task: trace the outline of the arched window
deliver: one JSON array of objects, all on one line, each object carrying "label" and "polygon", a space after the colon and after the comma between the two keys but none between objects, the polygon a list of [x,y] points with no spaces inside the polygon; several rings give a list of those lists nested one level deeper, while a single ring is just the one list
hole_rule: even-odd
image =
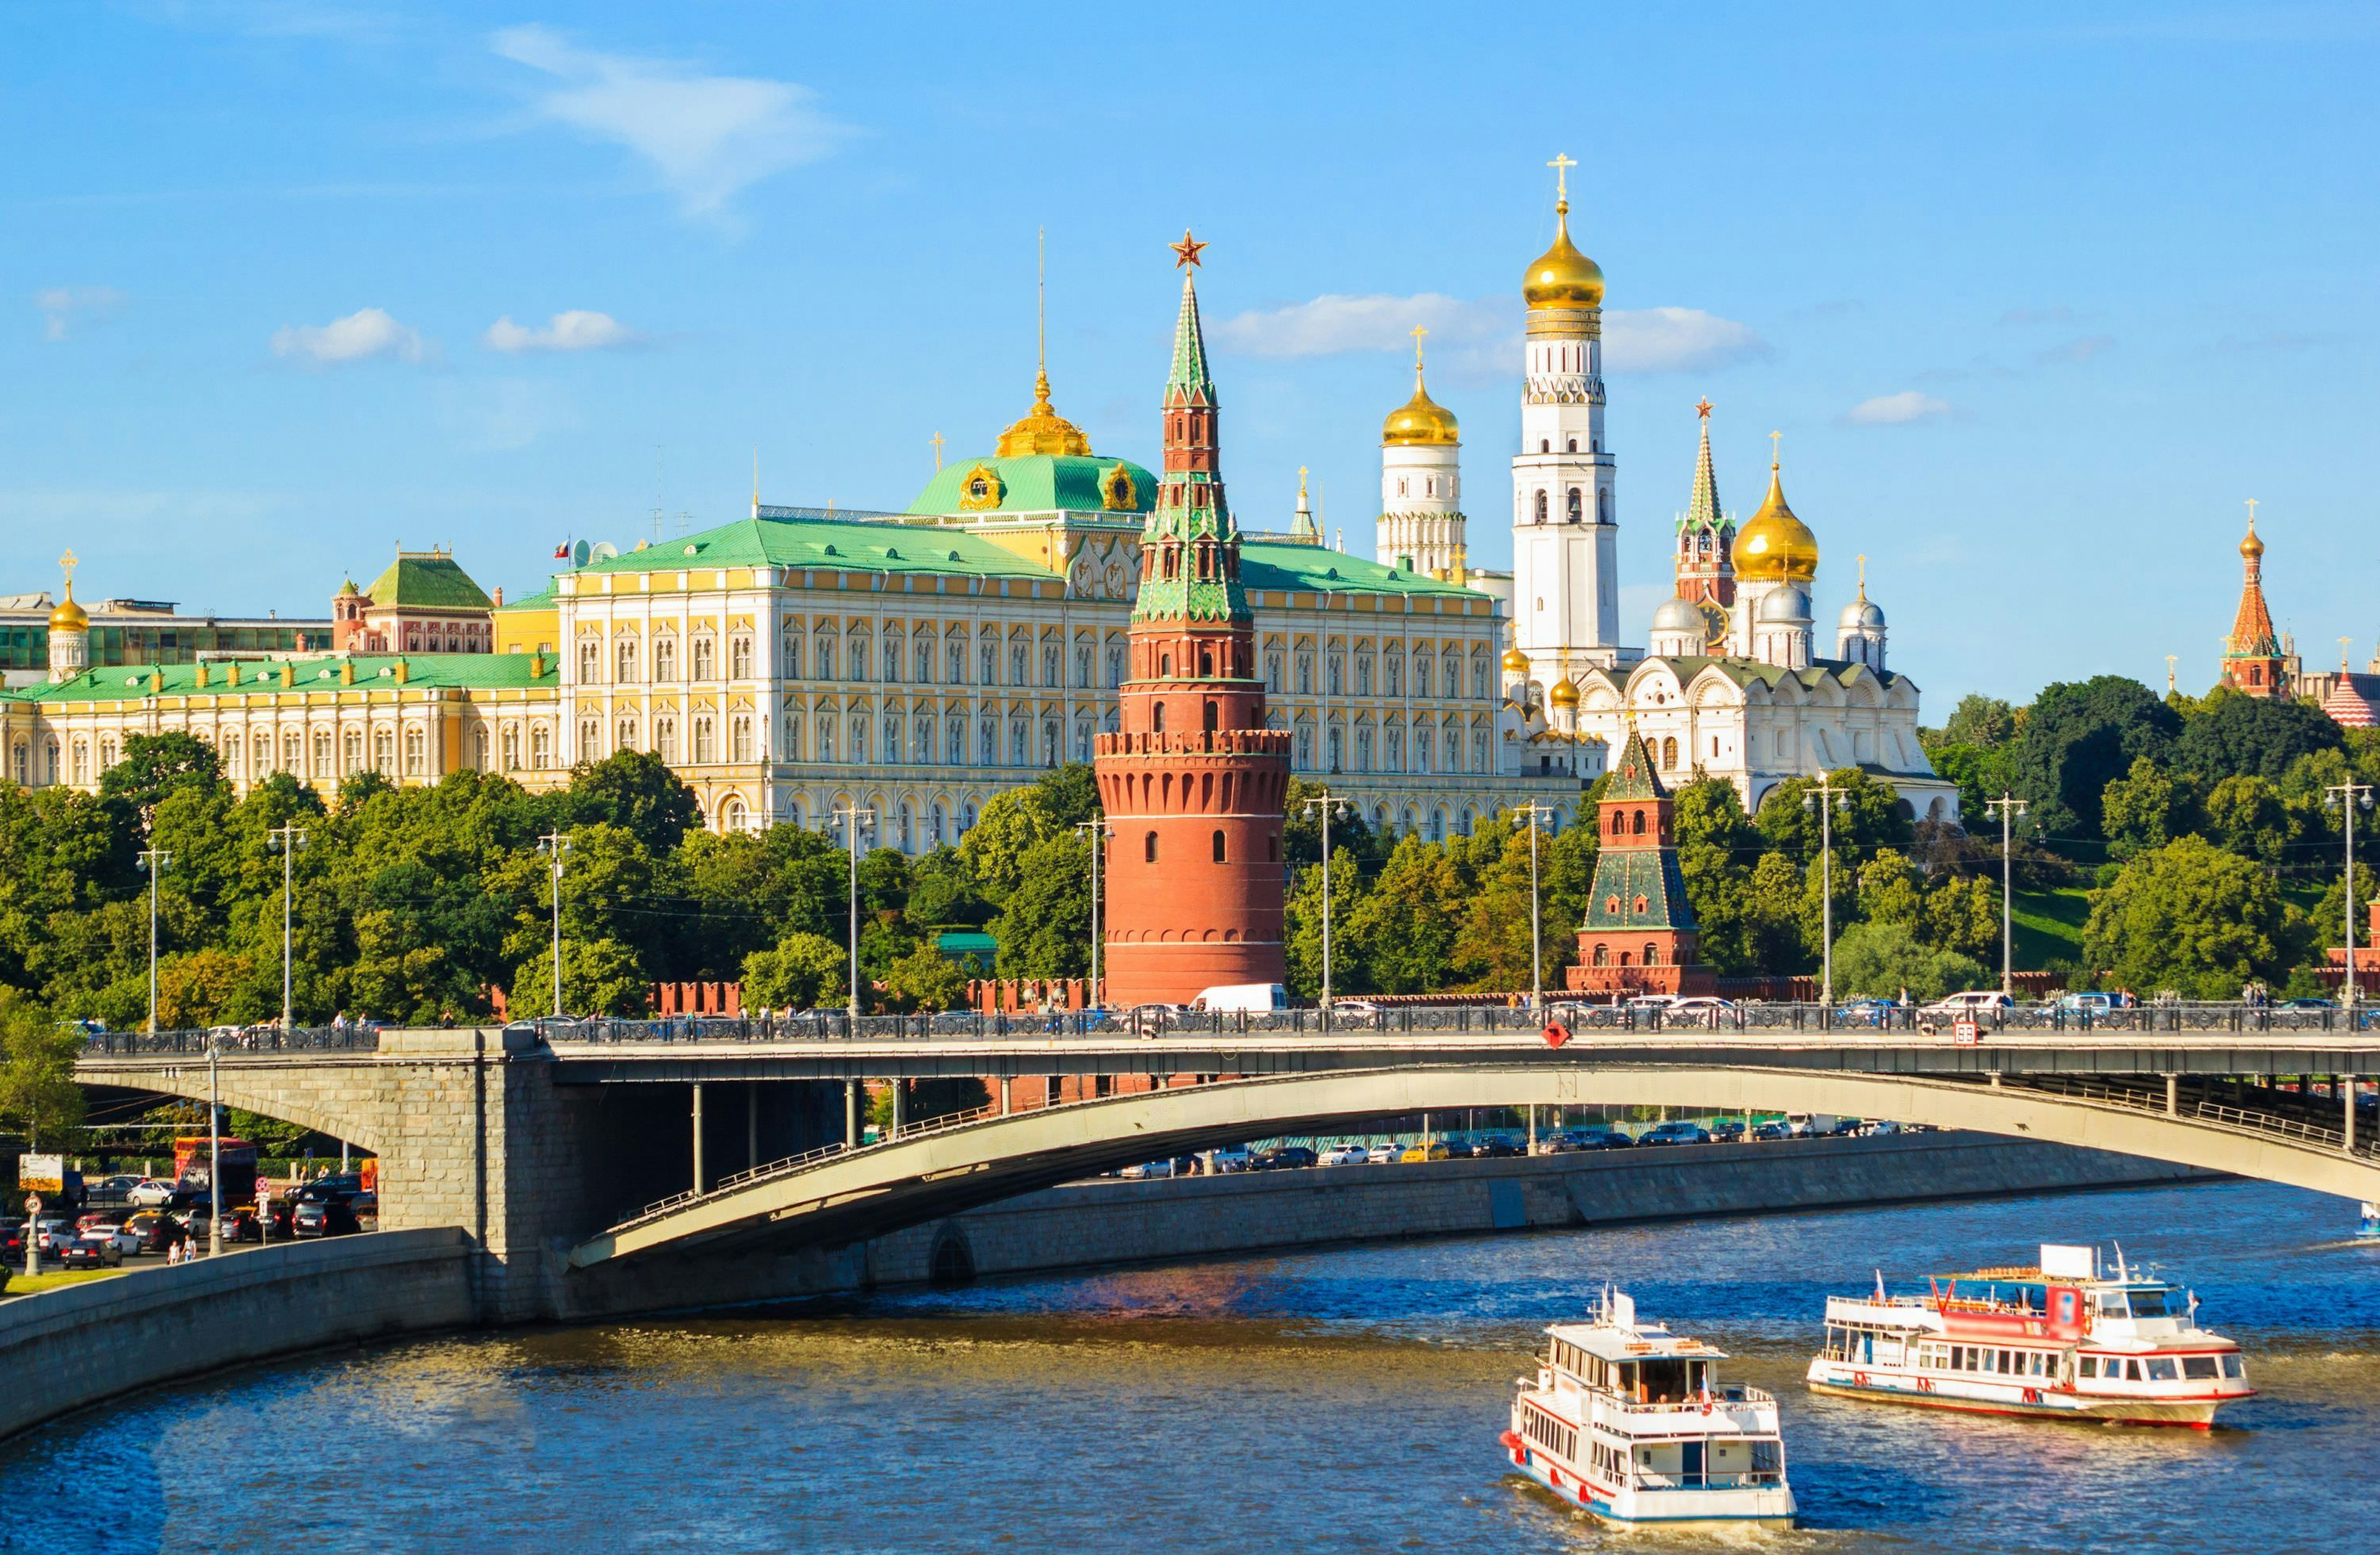
[{"label": "arched window", "polygon": [[1609,960],[1609,946],[1598,942],[1593,949],[1593,965],[1597,966],[1608,966]]},{"label": "arched window", "polygon": [[710,715],[698,715],[694,722],[694,736],[692,759],[697,765],[713,764],[717,759],[714,720]]},{"label": "arched window", "polygon": [[1622,834],[1624,828],[1624,819],[1621,813],[1614,812],[1611,819],[1610,829],[1612,834],[1616,836]]},{"label": "arched window", "polygon": [[1217,829],[1211,834],[1212,857],[1214,862],[1222,863],[1227,861],[1227,846],[1225,834],[1222,830]]},{"label": "arched window", "polygon": [[394,767],[394,738],[390,731],[383,729],[375,732],[372,737],[372,768],[384,775],[392,773]]},{"label": "arched window", "polygon": [[1633,811],[1633,831],[1634,834],[1642,835],[1645,831],[1645,816],[1643,810]]},{"label": "arched window", "polygon": [[1679,748],[1677,740],[1673,737],[1666,737],[1663,742],[1663,764],[1665,769],[1675,769],[1678,763]]},{"label": "arched window", "polygon": [[662,718],[656,721],[654,731],[655,753],[664,764],[674,765],[678,758],[678,746],[675,723],[674,718]]},{"label": "arched window", "polygon": [[594,718],[583,719],[578,729],[579,745],[578,757],[581,760],[592,761],[600,759],[601,755],[600,722]]},{"label": "arched window", "polygon": [[542,771],[552,764],[552,734],[543,723],[532,726],[530,735],[530,765],[532,770]]},{"label": "arched window", "polygon": [[615,678],[618,683],[628,684],[636,681],[638,667],[638,647],[635,638],[624,638],[615,647]]},{"label": "arched window", "polygon": [[1542,488],[1535,493],[1534,511],[1535,522],[1539,525],[1547,524],[1548,516],[1548,495]]},{"label": "arched window", "polygon": [[664,636],[656,639],[653,669],[656,681],[667,681],[675,678],[676,642],[674,637]]},{"label": "arched window", "polygon": [[752,718],[747,714],[736,714],[731,724],[731,759],[739,762],[747,762],[754,759],[754,727]]},{"label": "arched window", "polygon": [[1203,714],[1203,729],[1207,732],[1215,732],[1219,730],[1219,704],[1211,699],[1204,702]]},{"label": "arched window", "polygon": [[583,684],[592,684],[600,681],[600,644],[590,640],[580,644],[578,662],[578,679]]},{"label": "arched window", "polygon": [[1161,734],[1166,730],[1165,705],[1161,700],[1152,704],[1153,730]]},{"label": "arched window", "polygon": [[730,640],[730,677],[739,679],[749,678],[752,674],[752,640],[748,635],[738,635]]},{"label": "arched window", "polygon": [[1566,498],[1566,518],[1568,522],[1577,523],[1583,520],[1583,494],[1580,488],[1572,487],[1567,490]]},{"label": "arched window", "polygon": [[1598,489],[1597,503],[1597,510],[1598,523],[1608,525],[1612,522],[1611,504],[1611,495],[1609,489]]},{"label": "arched window", "polygon": [[715,644],[708,636],[695,638],[692,646],[692,677],[697,680],[707,680],[713,676],[715,662]]},{"label": "arched window", "polygon": [[722,831],[729,832],[740,832],[747,828],[747,811],[744,801],[738,796],[730,795],[722,804],[719,812],[719,819]]},{"label": "arched window", "polygon": [[1158,859],[1158,833],[1152,830],[1145,833],[1144,842],[1144,861],[1154,864]]},{"label": "arched window", "polygon": [[1644,948],[1642,964],[1646,966],[1659,966],[1659,952],[1658,944],[1648,942]]},{"label": "arched window", "polygon": [[1633,901],[1633,912],[1640,917],[1647,911],[1648,902],[1646,897],[1640,894]]},{"label": "arched window", "polygon": [[782,673],[784,678],[799,678],[801,674],[802,653],[802,638],[794,632],[789,631],[783,638],[783,664]]},{"label": "arched window", "polygon": [[1576,438],[1572,437],[1566,441],[1566,452],[1575,454],[1578,450],[1578,445]]}]

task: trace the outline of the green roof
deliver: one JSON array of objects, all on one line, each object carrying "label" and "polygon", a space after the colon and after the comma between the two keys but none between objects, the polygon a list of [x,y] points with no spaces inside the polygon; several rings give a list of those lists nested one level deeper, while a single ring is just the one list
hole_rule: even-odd
[{"label": "green roof", "polygon": [[364,591],[377,606],[447,611],[489,609],[493,601],[454,561],[450,553],[439,552],[410,553],[399,552],[396,560]]},{"label": "green roof", "polygon": [[1038,578],[1047,581],[1056,575],[982,538],[956,528],[863,521],[757,518],[738,520],[709,530],[645,546],[579,568],[575,575],[638,573],[691,568],[771,566],[798,569]]},{"label": "green roof", "polygon": [[992,935],[979,930],[946,929],[936,934],[935,943],[938,954],[953,960],[970,954],[981,956],[988,961],[996,954],[997,943]]},{"label": "green roof", "polygon": [[1379,593],[1451,596],[1471,599],[1486,597],[1466,587],[1317,546],[1248,541],[1243,542],[1241,579],[1245,589],[1332,593]]},{"label": "green roof", "polygon": [[507,601],[494,609],[499,613],[516,611],[548,610],[557,608],[559,596],[550,580],[545,587],[536,593]]},{"label": "green roof", "polygon": [[[218,661],[206,663],[209,684],[198,685],[198,664],[114,666],[89,671],[60,684],[26,686],[18,693],[19,699],[37,701],[136,700],[153,696],[244,696],[282,691],[279,670],[287,662],[295,675],[290,694],[345,689],[397,689],[394,668],[401,658],[407,667],[407,690],[431,687],[504,689],[559,683],[559,655],[546,654],[541,674],[530,674],[534,655],[443,653],[338,657],[293,661]],[[353,663],[354,686],[342,685],[341,663]],[[228,671],[236,665],[241,674],[238,686],[227,684]]]},{"label": "green roof", "polygon": [[[1026,455],[954,460],[939,470],[907,511],[914,516],[970,516],[996,512],[1110,512],[1136,517],[1152,510],[1159,480],[1150,471],[1128,460],[1085,456]],[[997,480],[997,503],[987,506],[978,496],[970,506],[967,487],[978,470],[989,471]],[[1129,492],[1115,491],[1116,472],[1125,475]]]}]

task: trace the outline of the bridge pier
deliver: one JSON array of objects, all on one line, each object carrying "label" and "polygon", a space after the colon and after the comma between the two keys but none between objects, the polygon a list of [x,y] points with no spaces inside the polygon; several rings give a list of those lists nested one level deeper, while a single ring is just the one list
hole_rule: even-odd
[{"label": "bridge pier", "polygon": [[707,1189],[704,1145],[704,1083],[698,1080],[692,1083],[692,1172],[694,1191],[700,1193]]},{"label": "bridge pier", "polygon": [[860,1136],[858,1124],[860,1080],[854,1078],[844,1080],[844,1118],[843,1142],[847,1149],[858,1148]]}]

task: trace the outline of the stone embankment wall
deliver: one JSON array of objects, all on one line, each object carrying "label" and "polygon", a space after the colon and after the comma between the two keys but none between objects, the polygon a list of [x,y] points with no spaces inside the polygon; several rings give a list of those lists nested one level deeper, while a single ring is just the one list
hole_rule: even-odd
[{"label": "stone embankment wall", "polygon": [[474,1261],[462,1229],[450,1227],[387,1233],[256,1248],[191,1264],[144,1268],[117,1276],[0,1303],[0,1437],[129,1391],[237,1364],[316,1347],[469,1325],[474,1318]]},{"label": "stone embankment wall", "polygon": [[1153,1182],[1101,1181],[1050,1188],[880,1239],[864,1248],[864,1268],[844,1271],[863,1282],[889,1284],[1061,1270],[1096,1264],[1208,1256],[1354,1241],[1560,1228],[1707,1216],[1813,1209],[2201,1180],[2211,1174],[2144,1159],[1965,1131],[1887,1136],[1629,1149],[1517,1159],[1338,1167]]}]

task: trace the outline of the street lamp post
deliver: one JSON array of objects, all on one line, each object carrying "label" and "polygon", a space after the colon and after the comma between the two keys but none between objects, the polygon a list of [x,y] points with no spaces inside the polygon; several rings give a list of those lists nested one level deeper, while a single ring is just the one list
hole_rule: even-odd
[{"label": "street lamp post", "polygon": [[291,823],[285,823],[268,832],[268,846],[272,851],[281,854],[284,859],[284,998],[282,1023],[285,1041],[294,1026],[293,1011],[292,871],[295,852],[306,844],[308,832]]},{"label": "street lamp post", "polygon": [[565,857],[571,846],[570,835],[557,832],[540,836],[539,850],[549,855],[552,884],[552,999],[551,1014],[557,1018],[563,1014],[563,965],[560,912],[560,894]]},{"label": "street lamp post", "polygon": [[1837,808],[1849,808],[1849,794],[1833,786],[1830,773],[1826,773],[1804,793],[1803,801],[1805,811],[1815,808],[1820,817],[1822,829],[1822,951],[1823,962],[1822,1007],[1832,1006],[1831,816]]},{"label": "street lamp post", "polygon": [[1536,1013],[1542,1010],[1542,949],[1538,853],[1538,818],[1541,814],[1549,818],[1552,810],[1533,799],[1525,805],[1512,808],[1512,814],[1527,816],[1530,836],[1532,958],[1532,990],[1531,1010]]},{"label": "street lamp post", "polygon": [[1095,1006],[1104,1008],[1105,1002],[1102,980],[1101,885],[1101,867],[1104,840],[1111,834],[1102,820],[1076,823],[1075,830],[1085,833],[1089,847],[1091,943],[1090,952],[1090,998]]},{"label": "street lamp post", "polygon": [[2011,820],[2027,813],[2025,803],[2005,791],[2000,797],[1986,803],[1986,812],[1997,812],[2001,822],[2003,849],[2003,994],[2012,999],[2012,897]]},{"label": "street lamp post", "polygon": [[219,1087],[218,1044],[212,1031],[209,1038],[208,1059],[210,1093],[209,1118],[210,1174],[209,1181],[209,1257],[221,1254],[221,1177],[220,1156],[221,1117]]},{"label": "street lamp post", "polygon": [[148,1033],[152,1036],[157,1032],[158,1002],[158,878],[171,866],[173,855],[152,848],[138,855],[140,868],[149,876],[150,889],[148,980]]},{"label": "street lamp post", "polygon": [[873,827],[875,813],[873,809],[855,807],[835,809],[832,814],[846,831],[849,854],[849,965],[850,980],[848,1012],[853,1035],[856,1036],[856,1023],[863,1010],[859,980],[859,938],[860,901],[857,876],[862,827]]},{"label": "street lamp post", "polygon": [[2325,788],[2325,805],[2342,811],[2345,847],[2344,918],[2342,1004],[2349,1014],[2350,1030],[2353,1029],[2356,996],[2355,942],[2354,817],[2357,808],[2371,809],[2374,803],[2374,785],[2358,784],[2351,780]]},{"label": "street lamp post", "polygon": [[1330,821],[1333,812],[1345,815],[1347,807],[1326,788],[1319,796],[1305,799],[1305,808],[1320,811],[1320,840],[1323,873],[1322,892],[1323,899],[1321,926],[1322,944],[1322,985],[1319,1005],[1326,1017],[1331,1006],[1331,910]]}]

